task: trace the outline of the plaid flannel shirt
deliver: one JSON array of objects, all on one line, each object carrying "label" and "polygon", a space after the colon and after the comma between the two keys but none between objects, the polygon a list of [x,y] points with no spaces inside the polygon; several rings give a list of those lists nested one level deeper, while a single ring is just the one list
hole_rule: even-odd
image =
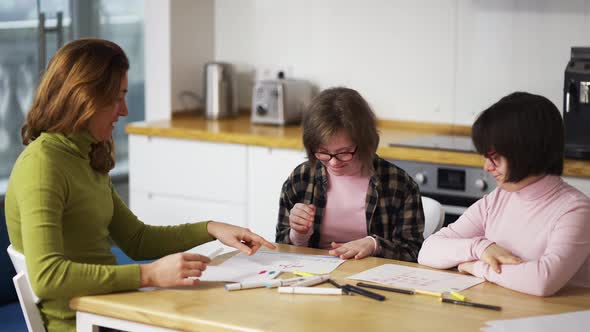
[{"label": "plaid flannel shirt", "polygon": [[[423,241],[424,217],[419,187],[405,171],[377,156],[373,163],[373,174],[369,182],[366,201],[366,217],[367,233],[376,239],[380,248],[378,255],[385,258],[416,262]],[[321,234],[320,229],[327,201],[327,190],[328,180],[325,167],[319,161],[314,168],[308,161],[301,164],[293,171],[283,185],[281,194],[278,221],[276,229],[276,242],[291,244],[290,237],[289,215],[291,210],[296,203],[313,204],[317,207],[313,227],[314,231],[309,242],[309,247],[318,248]]]}]

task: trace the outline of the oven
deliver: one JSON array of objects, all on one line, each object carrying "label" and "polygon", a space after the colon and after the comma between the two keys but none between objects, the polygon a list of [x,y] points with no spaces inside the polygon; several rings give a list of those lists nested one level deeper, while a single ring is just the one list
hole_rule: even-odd
[{"label": "oven", "polygon": [[443,206],[445,213],[444,227],[455,221],[467,208],[485,195],[495,189],[496,185],[495,179],[481,168],[462,166],[444,165],[412,161],[392,160],[393,163],[407,172],[416,182],[419,185],[422,196],[430,197],[438,201]]}]

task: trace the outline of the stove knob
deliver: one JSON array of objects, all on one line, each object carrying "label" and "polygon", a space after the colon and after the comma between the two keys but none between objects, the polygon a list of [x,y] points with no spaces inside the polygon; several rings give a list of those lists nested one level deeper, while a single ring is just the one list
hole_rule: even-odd
[{"label": "stove knob", "polygon": [[485,191],[487,188],[487,184],[484,180],[480,178],[480,179],[475,180],[475,182],[474,184],[476,188],[482,190],[480,191]]},{"label": "stove knob", "polygon": [[418,184],[426,184],[427,180],[427,178],[425,174],[420,172],[415,174],[415,179]]}]

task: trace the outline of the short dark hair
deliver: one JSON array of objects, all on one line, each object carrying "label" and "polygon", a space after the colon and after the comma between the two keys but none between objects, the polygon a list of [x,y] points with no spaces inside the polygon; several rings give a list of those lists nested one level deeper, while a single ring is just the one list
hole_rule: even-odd
[{"label": "short dark hair", "polygon": [[504,97],[480,114],[473,125],[472,130],[472,140],[478,152],[486,157],[491,151],[505,157],[508,163],[508,172],[506,180],[510,182],[517,182],[531,175],[541,175],[546,174],[561,175],[563,171],[564,147],[564,134],[563,121],[559,110],[550,100],[542,96],[524,92],[515,92]]},{"label": "short dark hair", "polygon": [[373,161],[379,142],[379,137],[376,124],[376,117],[365,99],[355,90],[343,87],[336,87],[322,91],[311,103],[303,115],[303,141],[308,157],[313,166],[317,161],[314,154],[320,146],[339,130],[343,129],[349,134],[351,139],[357,146],[356,154],[366,170],[371,170]]}]

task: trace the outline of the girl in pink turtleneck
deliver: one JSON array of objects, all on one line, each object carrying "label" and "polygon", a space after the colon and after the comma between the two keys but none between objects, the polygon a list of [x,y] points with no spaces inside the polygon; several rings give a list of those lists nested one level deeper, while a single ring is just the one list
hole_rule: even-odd
[{"label": "girl in pink turtleneck", "polygon": [[563,168],[564,134],[562,119],[559,111],[553,103],[544,97],[522,92],[516,92],[505,97],[480,114],[472,129],[472,138],[477,151],[485,156],[484,170],[494,176],[498,185],[497,189],[474,204],[455,222],[426,239],[419,253],[418,262],[432,267],[445,269],[457,266],[459,270],[520,292],[541,296],[551,296],[566,285],[573,286],[590,287],[590,198],[561,180]]}]

